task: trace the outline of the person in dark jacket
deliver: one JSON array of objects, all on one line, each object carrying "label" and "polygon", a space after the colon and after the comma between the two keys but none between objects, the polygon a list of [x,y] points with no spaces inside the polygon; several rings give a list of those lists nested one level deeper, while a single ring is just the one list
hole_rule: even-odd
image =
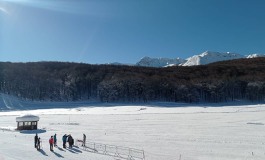
[{"label": "person in dark jacket", "polygon": [[37,141],[37,150],[40,150],[40,145],[41,141],[40,136]]},{"label": "person in dark jacket", "polygon": [[74,140],[71,135],[68,135],[68,138],[69,148],[73,148],[72,147],[74,143]]},{"label": "person in dark jacket", "polygon": [[87,135],[83,134],[83,141],[82,146],[85,146],[86,142],[86,136]]},{"label": "person in dark jacket", "polygon": [[55,133],[54,138],[54,147],[57,146],[57,135]]},{"label": "person in dark jacket", "polygon": [[62,138],[63,144],[63,148],[66,148],[67,137],[66,133]]},{"label": "person in dark jacket", "polygon": [[38,138],[37,132],[34,138],[34,144],[35,148],[37,148],[37,144]]}]

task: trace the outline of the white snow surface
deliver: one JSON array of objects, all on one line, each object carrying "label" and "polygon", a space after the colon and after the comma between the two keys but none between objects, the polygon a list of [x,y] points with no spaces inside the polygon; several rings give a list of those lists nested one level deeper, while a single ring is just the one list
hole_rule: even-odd
[{"label": "white snow surface", "polygon": [[39,121],[39,117],[34,115],[28,114],[24,115],[21,116],[17,117],[16,118],[17,123],[18,122],[22,122],[35,121]]},{"label": "white snow surface", "polygon": [[[14,97],[2,94],[0,104],[8,104],[8,106],[1,106],[2,110],[0,113],[0,160],[25,160],[60,159],[71,160],[75,159],[90,160],[109,160],[120,159],[114,157],[86,151],[81,148],[76,146],[72,149],[62,149],[62,144],[61,137],[65,134],[71,134],[75,140],[81,139],[84,132],[87,136],[87,141],[100,143],[134,148],[144,150],[145,154],[146,160],[247,160],[265,160],[265,104],[259,104],[253,105],[233,104],[224,106],[221,104],[200,104],[196,105],[176,103],[169,103],[129,104],[120,105],[114,104],[104,104],[88,102],[78,103],[30,102],[24,102],[19,100]],[[31,131],[24,131],[20,132],[15,130],[16,126],[15,117],[22,114],[32,114],[40,116],[39,126],[39,130]],[[54,148],[54,152],[49,151],[49,146],[48,142],[49,136],[57,134],[59,148]],[[42,138],[42,150],[38,151],[34,148],[33,143],[35,132]]]}]

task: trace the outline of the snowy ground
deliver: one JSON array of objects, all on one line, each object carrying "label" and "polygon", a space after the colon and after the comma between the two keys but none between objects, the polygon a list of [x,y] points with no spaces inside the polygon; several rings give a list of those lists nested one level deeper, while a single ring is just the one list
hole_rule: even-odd
[{"label": "snowy ground", "polygon": [[[0,116],[0,160],[15,160],[58,159],[109,160],[113,160],[113,157],[85,151],[81,148],[75,147],[71,150],[62,148],[61,138],[63,134],[70,134],[75,138],[82,138],[82,133],[86,133],[88,141],[121,146],[143,149],[145,152],[146,160],[246,160],[265,160],[265,105],[247,105],[227,106],[223,107],[219,106],[186,106],[182,107],[183,104],[157,103],[150,105],[119,106],[102,104],[73,104],[69,103],[65,104],[59,103],[40,103],[39,106],[48,106],[49,109],[42,109],[46,107],[38,107],[41,109],[31,109],[38,103],[21,102],[12,98],[2,95],[0,102],[1,111]],[[40,116],[39,128],[38,132],[43,142],[43,150],[37,152],[33,145],[34,132],[20,132],[13,130],[16,127],[15,116],[28,113],[35,114]],[[60,148],[55,148],[54,152],[49,151],[48,138],[56,132],[59,140],[58,144]],[[54,107],[58,109],[51,109]]]}]

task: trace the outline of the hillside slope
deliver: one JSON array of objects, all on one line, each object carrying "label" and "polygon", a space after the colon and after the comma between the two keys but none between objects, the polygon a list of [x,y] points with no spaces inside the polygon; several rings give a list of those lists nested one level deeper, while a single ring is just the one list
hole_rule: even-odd
[{"label": "hillside slope", "polygon": [[[240,59],[218,62],[207,65],[193,66],[189,67],[185,66],[179,66],[164,68],[106,65],[93,65],[77,63],[53,62],[15,63],[0,63],[0,92],[18,97],[21,99],[35,101],[84,101],[117,102],[144,102],[155,101],[178,102],[225,102],[239,100],[246,100],[256,102],[264,102],[265,90],[265,69],[265,58],[254,58],[250,59]],[[0,102],[8,104],[8,100]],[[12,104],[6,106],[12,107]]]}]

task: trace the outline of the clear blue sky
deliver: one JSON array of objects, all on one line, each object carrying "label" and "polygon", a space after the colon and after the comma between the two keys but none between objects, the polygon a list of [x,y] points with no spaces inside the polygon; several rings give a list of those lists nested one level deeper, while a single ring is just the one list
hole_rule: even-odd
[{"label": "clear blue sky", "polygon": [[234,52],[242,54],[257,53],[265,53],[265,0],[0,0],[0,61],[24,62],[33,61],[63,61],[93,63],[107,63],[112,62],[131,63],[135,63],[140,60],[143,56],[176,58],[177,57],[186,58],[193,55],[202,53],[206,50],[224,52]]}]

